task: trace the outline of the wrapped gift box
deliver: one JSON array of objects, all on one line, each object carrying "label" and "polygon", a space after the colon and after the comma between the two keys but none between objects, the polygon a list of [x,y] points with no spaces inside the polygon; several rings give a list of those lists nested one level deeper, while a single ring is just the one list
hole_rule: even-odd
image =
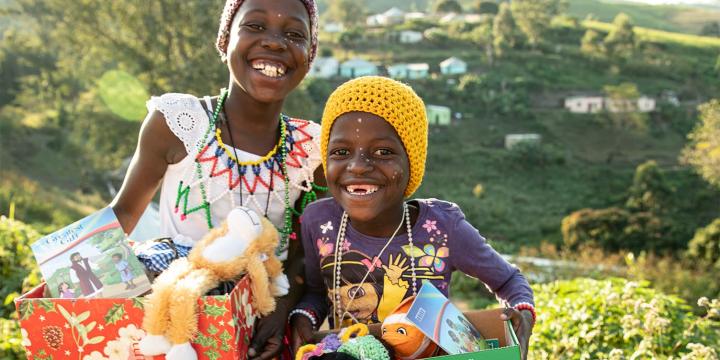
[{"label": "wrapped gift box", "polygon": [[[23,337],[22,342],[29,360],[71,359],[88,360],[113,359],[150,359],[142,356],[137,349],[137,342],[145,334],[141,327],[144,311],[144,298],[97,298],[85,299],[43,298],[45,283],[15,300]],[[256,315],[250,303],[251,296],[249,279],[245,276],[228,295],[204,296],[198,299],[199,319],[199,333],[192,343],[200,360],[235,359],[245,359]]]}]

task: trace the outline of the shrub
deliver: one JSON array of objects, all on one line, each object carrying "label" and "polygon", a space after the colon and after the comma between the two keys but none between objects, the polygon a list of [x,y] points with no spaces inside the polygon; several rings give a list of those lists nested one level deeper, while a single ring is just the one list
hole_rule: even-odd
[{"label": "shrub", "polygon": [[697,359],[718,359],[714,350],[720,343],[720,301],[703,298],[697,303],[708,311],[707,315],[701,317],[692,314],[684,300],[664,294],[648,287],[646,282],[638,283],[616,278],[601,281],[583,278],[568,281],[558,281],[547,284],[534,286],[536,306],[540,309],[530,346],[529,358],[534,359],[666,359],[670,358]]},{"label": "shrub", "polygon": [[665,236],[669,228],[660,218],[648,212],[631,213],[621,208],[611,207],[603,209],[584,209],[573,212],[562,220],[561,227],[564,244],[571,249],[577,249],[580,244],[593,244],[601,247],[606,250],[615,251],[623,249],[636,251],[645,250],[658,250],[667,248],[673,244]]},{"label": "shrub", "polygon": [[[0,287],[0,298],[6,303],[0,309],[0,316],[6,318],[15,312],[12,300],[17,295],[39,283],[39,272],[29,244],[41,237],[35,230],[19,221],[12,220],[2,216],[0,220],[0,276],[2,280]],[[29,278],[24,284],[25,277]]]},{"label": "shrub", "polygon": [[706,227],[698,229],[695,234],[695,235],[688,245],[687,256],[693,259],[699,260],[708,265],[713,266],[720,271],[720,217]]}]

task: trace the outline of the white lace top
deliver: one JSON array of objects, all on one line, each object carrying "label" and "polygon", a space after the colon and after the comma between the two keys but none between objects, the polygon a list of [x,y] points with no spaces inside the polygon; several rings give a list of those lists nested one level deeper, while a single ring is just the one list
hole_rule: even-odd
[{"label": "white lace top", "polygon": [[[233,207],[241,205],[249,207],[261,215],[265,214],[274,225],[281,229],[284,224],[285,198],[285,184],[279,154],[258,166],[238,166],[215,139],[215,129],[211,122],[210,115],[202,106],[199,99],[191,95],[170,93],[149,99],[147,106],[150,112],[157,110],[163,114],[170,129],[183,143],[188,155],[178,163],[169,165],[162,182],[160,201],[160,212],[161,234],[172,238],[176,244],[191,246],[209,231],[208,216],[212,226],[218,226]],[[320,125],[304,120],[286,118],[286,164],[290,187],[289,198],[292,207],[303,191],[310,190],[314,172],[321,162],[319,142]],[[235,148],[232,155],[237,154],[238,162],[256,161],[264,157]],[[287,249],[279,249],[283,260],[287,257]],[[206,97],[207,108],[211,110],[210,99]]]}]

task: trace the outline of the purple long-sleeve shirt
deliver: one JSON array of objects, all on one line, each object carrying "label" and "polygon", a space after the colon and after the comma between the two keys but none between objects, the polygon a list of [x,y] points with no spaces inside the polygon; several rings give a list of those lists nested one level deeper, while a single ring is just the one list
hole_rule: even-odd
[{"label": "purple long-sleeve shirt", "polygon": [[[418,291],[423,280],[429,280],[447,296],[452,272],[458,270],[480,280],[501,299],[513,305],[523,302],[534,303],[532,291],[527,281],[517,268],[501,257],[466,219],[459,207],[454,203],[433,199],[418,199],[410,202],[419,208],[419,215],[412,231],[413,246],[411,248],[405,224],[378,259],[378,254],[389,239],[367,236],[359,232],[348,221],[341,263],[340,291],[343,307],[360,322],[372,323],[381,321],[403,299],[412,295],[410,256],[415,259],[415,277]],[[297,308],[313,311],[321,321],[331,312],[334,296],[328,291],[335,287],[333,278],[335,247],[343,211],[334,199],[328,198],[314,202],[306,208],[302,218],[302,240],[305,252],[306,292]]]}]

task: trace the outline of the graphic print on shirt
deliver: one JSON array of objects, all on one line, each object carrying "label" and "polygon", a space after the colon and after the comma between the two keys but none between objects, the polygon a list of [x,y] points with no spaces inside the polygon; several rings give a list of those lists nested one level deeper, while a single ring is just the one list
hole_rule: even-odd
[{"label": "graphic print on shirt", "polygon": [[[365,323],[374,323],[383,321],[402,300],[411,295],[412,268],[410,258],[414,257],[416,278],[419,287],[423,279],[434,281],[439,288],[447,289],[448,283],[445,279],[450,269],[447,262],[449,257],[448,238],[447,234],[437,228],[436,222],[428,220],[423,228],[428,231],[417,235],[416,246],[402,245],[402,252],[383,254],[382,259],[370,256],[353,248],[347,238],[343,245],[343,253],[340,264],[341,274],[339,291],[341,300],[341,307],[346,314],[343,325],[353,324],[353,320]],[[321,269],[331,303],[335,302],[333,277],[335,269],[334,265],[335,261],[334,252],[335,241],[326,235],[316,239]],[[331,221],[320,225],[325,228],[332,225]]]}]

